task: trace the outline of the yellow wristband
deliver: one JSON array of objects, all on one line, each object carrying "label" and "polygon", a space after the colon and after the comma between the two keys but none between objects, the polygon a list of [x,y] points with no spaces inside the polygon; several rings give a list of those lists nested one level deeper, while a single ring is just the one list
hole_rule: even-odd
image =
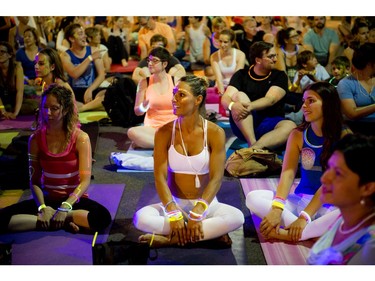
[{"label": "yellow wristband", "polygon": [[272,204],[272,206],[274,206],[283,210],[284,208],[284,204],[281,203],[277,201],[273,201]]},{"label": "yellow wristband", "polygon": [[4,109],[6,107],[4,105],[0,105],[0,109]]},{"label": "yellow wristband", "polygon": [[41,204],[38,208],[38,212],[39,212],[43,209],[47,207],[45,204]]},{"label": "yellow wristband", "polygon": [[232,105],[233,107],[234,102],[233,101],[231,102],[230,103],[228,107],[228,110],[231,111]]},{"label": "yellow wristband", "polygon": [[93,61],[93,59],[92,55],[89,55],[88,57],[91,62]]}]

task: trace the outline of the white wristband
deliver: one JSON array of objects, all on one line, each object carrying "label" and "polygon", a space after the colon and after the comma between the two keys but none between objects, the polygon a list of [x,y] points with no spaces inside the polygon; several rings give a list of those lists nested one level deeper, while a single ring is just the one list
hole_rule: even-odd
[{"label": "white wristband", "polygon": [[143,113],[147,112],[150,106],[149,103],[146,108],[143,106],[143,101],[139,106],[139,110]]},{"label": "white wristband", "polygon": [[92,55],[89,55],[88,57],[91,62],[93,61],[93,59]]},{"label": "white wristband", "polygon": [[301,211],[300,214],[301,217],[302,215],[307,222],[307,224],[311,223],[311,219],[310,215],[306,212],[305,211]]},{"label": "white wristband", "polygon": [[234,102],[233,101],[231,102],[230,103],[228,107],[228,110],[231,111],[232,105],[233,107]]}]

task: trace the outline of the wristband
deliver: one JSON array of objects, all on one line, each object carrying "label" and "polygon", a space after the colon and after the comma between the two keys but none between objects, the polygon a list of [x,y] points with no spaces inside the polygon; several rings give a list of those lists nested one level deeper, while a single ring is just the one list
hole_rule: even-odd
[{"label": "wristband", "polygon": [[64,204],[68,205],[70,211],[71,210],[73,209],[71,204],[65,201],[61,203]]},{"label": "wristband", "polygon": [[301,216],[306,220],[307,224],[311,223],[311,219],[310,215],[306,212],[305,211],[301,211],[300,213],[300,217]]},{"label": "wristband", "polygon": [[70,209],[68,209],[59,207],[57,210],[63,212],[68,212],[72,210]]},{"label": "wristband", "polygon": [[47,207],[45,204],[41,204],[38,208],[38,212],[41,212],[41,210]]},{"label": "wristband", "polygon": [[139,110],[143,113],[147,112],[150,106],[149,103],[146,108],[144,107],[143,102],[139,105]]},{"label": "wristband", "polygon": [[204,207],[204,211],[206,211],[208,209],[209,205],[209,203],[205,200],[201,198],[199,199],[195,202],[194,206],[198,204],[199,203],[201,203]]},{"label": "wristband", "polygon": [[228,110],[231,111],[232,105],[233,107],[234,102],[233,101],[231,102],[230,103],[228,107]]},{"label": "wristband", "polygon": [[4,109],[6,107],[4,105],[0,105],[0,109]]},{"label": "wristband", "polygon": [[284,210],[284,205],[286,205],[278,201],[274,200],[272,202],[272,206],[279,208],[282,210]]},{"label": "wristband", "polygon": [[88,57],[91,62],[93,61],[93,59],[92,55],[89,55]]},{"label": "wristband", "polygon": [[176,203],[173,199],[170,201],[166,204],[165,203],[164,209],[167,210],[167,208],[170,204],[174,203],[175,205]]}]

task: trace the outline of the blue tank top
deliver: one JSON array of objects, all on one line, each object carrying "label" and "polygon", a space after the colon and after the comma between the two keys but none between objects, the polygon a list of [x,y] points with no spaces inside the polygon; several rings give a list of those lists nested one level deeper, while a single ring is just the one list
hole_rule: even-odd
[{"label": "blue tank top", "polygon": [[296,195],[298,193],[309,194],[313,195],[318,190],[321,185],[320,179],[322,175],[322,167],[320,163],[321,156],[324,138],[316,136],[310,125],[303,133],[303,145],[301,155],[301,180],[295,191]]},{"label": "blue tank top", "polygon": [[[72,87],[73,88],[88,88],[94,81],[96,77],[96,71],[94,62],[90,62],[90,63],[85,72],[79,77],[75,79],[69,76],[69,83]],[[70,55],[72,64],[76,66],[77,65],[81,64],[90,54],[91,56],[91,47],[87,46],[86,47],[86,53],[84,57],[83,58],[79,58],[75,56],[73,52],[69,49],[66,52]]]}]

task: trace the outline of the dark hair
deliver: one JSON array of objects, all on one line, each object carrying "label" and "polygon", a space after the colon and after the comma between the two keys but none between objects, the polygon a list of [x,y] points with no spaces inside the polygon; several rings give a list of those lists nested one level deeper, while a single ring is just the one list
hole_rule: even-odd
[{"label": "dark hair", "polygon": [[[52,84],[43,92],[41,100],[41,107],[45,100],[48,95],[53,95],[61,106],[64,113],[63,124],[63,128],[66,133],[66,143],[69,143],[75,128],[79,125],[79,121],[74,98],[72,91],[67,88],[63,86],[60,86],[56,84]],[[40,115],[39,120],[40,123],[39,126],[40,129],[45,126],[43,118],[42,119]]]},{"label": "dark hair", "polygon": [[[375,182],[375,174],[372,168],[375,157],[375,136],[367,136],[359,134],[350,134],[342,138],[334,147],[334,151],[339,151],[343,154],[346,164],[349,168],[352,171],[358,175],[360,179],[359,182],[362,185],[371,182]],[[374,199],[375,193],[372,198]]]},{"label": "dark hair", "polygon": [[289,39],[290,37],[290,33],[295,30],[293,27],[290,27],[282,29],[277,32],[276,37],[277,42],[280,47],[285,47],[286,43],[285,41]]},{"label": "dark hair", "polygon": [[0,74],[0,87],[4,88],[8,90],[15,90],[16,86],[15,77],[16,69],[16,65],[14,49],[13,48],[8,42],[4,41],[0,41],[0,46],[2,46],[6,47],[8,53],[11,57],[9,60],[8,72],[6,77],[5,78],[1,71]]},{"label": "dark hair", "polygon": [[303,65],[307,63],[310,59],[315,58],[315,54],[311,51],[310,50],[307,50],[303,51],[297,55],[297,69],[299,70],[304,68],[304,66]]},{"label": "dark hair", "polygon": [[[341,104],[339,96],[337,91],[335,87],[328,82],[320,81],[309,85],[304,91],[305,92],[309,90],[316,92],[320,96],[322,100],[322,110],[323,116],[322,131],[324,139],[323,144],[323,149],[320,162],[324,170],[326,169],[327,163],[330,156],[332,152],[332,148],[335,143],[341,138],[343,127],[343,117],[341,109]],[[310,124],[303,119],[302,124],[298,126],[298,130],[302,131],[306,129]]]},{"label": "dark hair", "polygon": [[346,69],[350,67],[350,63],[349,59],[345,56],[337,56],[331,63],[331,65],[334,65],[338,67],[342,67]]},{"label": "dark hair", "polygon": [[35,42],[38,47],[40,45],[40,41],[38,33],[36,29],[32,27],[29,27],[25,29],[23,34],[25,35],[26,32],[31,32],[33,35],[36,42]]},{"label": "dark hair", "polygon": [[82,28],[82,26],[80,24],[76,23],[71,23],[73,24],[69,24],[64,30],[64,36],[66,40],[70,42],[69,38],[74,36],[74,30],[78,28]]},{"label": "dark hair", "polygon": [[262,58],[264,53],[267,53],[274,45],[270,43],[262,41],[257,41],[259,42],[256,42],[251,46],[249,51],[250,59],[250,63],[251,65],[255,63],[255,59],[258,58]]},{"label": "dark hair", "polygon": [[179,82],[180,83],[184,83],[188,84],[191,90],[193,95],[197,97],[197,96],[201,95],[203,98],[199,108],[202,108],[205,104],[206,95],[206,91],[209,85],[207,78],[193,75],[189,75],[182,77]]},{"label": "dark hair", "polygon": [[42,54],[46,56],[48,60],[50,65],[54,65],[55,66],[54,70],[52,70],[53,79],[54,81],[57,77],[65,82],[67,82],[67,78],[64,70],[63,67],[61,59],[58,53],[55,49],[51,48],[46,48],[39,51],[39,54]]},{"label": "dark hair", "polygon": [[362,45],[357,49],[355,49],[353,55],[352,60],[352,64],[355,68],[359,70],[363,70],[368,64],[372,64],[372,66],[375,62],[375,43],[366,43]]},{"label": "dark hair", "polygon": [[166,48],[162,47],[156,47],[150,51],[149,56],[157,57],[158,58],[163,62],[167,62],[169,61],[171,56],[169,52]]},{"label": "dark hair", "polygon": [[150,45],[151,45],[156,42],[163,42],[163,47],[166,48],[168,43],[167,38],[160,34],[154,34],[150,39]]}]

